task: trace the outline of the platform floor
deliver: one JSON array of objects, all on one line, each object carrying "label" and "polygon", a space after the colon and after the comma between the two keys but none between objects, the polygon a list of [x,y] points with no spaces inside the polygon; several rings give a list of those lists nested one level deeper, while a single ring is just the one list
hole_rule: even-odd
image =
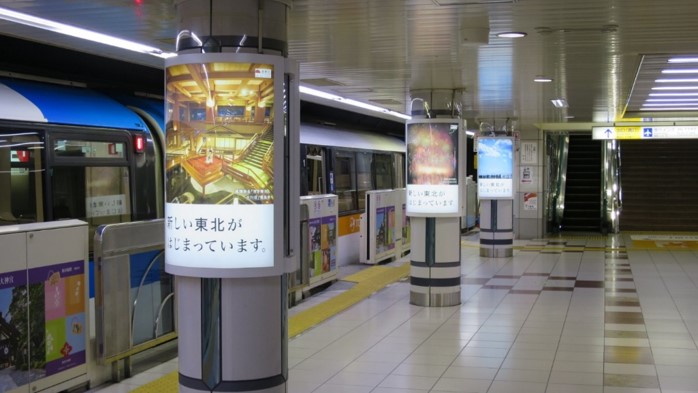
[{"label": "platform floor", "polygon": [[[289,393],[380,393],[473,392],[506,393],[698,393],[698,237],[694,234],[625,234],[604,236],[565,236],[515,242],[514,257],[497,259],[480,257],[476,235],[462,239],[462,305],[443,308],[426,308],[409,305],[410,283],[404,279],[389,285],[289,339]],[[91,390],[103,393],[126,392],[176,392],[177,359],[162,363],[118,384]],[[291,316],[308,311],[340,295],[354,291],[358,284],[341,281],[290,311]],[[407,261],[392,263],[395,267]]]}]

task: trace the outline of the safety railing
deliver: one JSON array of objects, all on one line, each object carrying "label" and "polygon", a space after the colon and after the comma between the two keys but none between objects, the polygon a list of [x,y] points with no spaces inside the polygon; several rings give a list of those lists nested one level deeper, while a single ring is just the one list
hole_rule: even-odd
[{"label": "safety railing", "polygon": [[131,356],[176,338],[173,277],[164,271],[164,220],[155,220],[103,225],[96,230],[94,238],[95,282],[95,297],[96,359],[99,363],[112,366],[112,380],[119,380],[121,376],[119,361],[123,360],[123,373],[126,378],[130,375]]}]

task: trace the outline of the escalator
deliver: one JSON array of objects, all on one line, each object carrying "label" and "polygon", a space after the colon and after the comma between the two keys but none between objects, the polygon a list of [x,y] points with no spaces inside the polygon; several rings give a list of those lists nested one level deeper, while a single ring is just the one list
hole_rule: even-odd
[{"label": "escalator", "polygon": [[623,231],[641,230],[658,231],[698,231],[698,153],[698,140],[685,139],[681,140],[629,140],[621,142],[621,174],[623,194],[623,207],[620,219],[620,226]]},{"label": "escalator", "polygon": [[602,166],[602,147],[600,141],[591,139],[591,134],[585,135],[570,135],[569,139],[564,202],[564,211],[561,226],[561,231],[573,231],[600,232],[602,220],[601,202]]}]

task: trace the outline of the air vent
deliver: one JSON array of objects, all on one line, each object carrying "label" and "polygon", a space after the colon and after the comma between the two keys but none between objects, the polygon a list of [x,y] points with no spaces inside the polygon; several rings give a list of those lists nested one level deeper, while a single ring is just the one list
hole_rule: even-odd
[{"label": "air vent", "polygon": [[345,86],[343,83],[335,81],[330,79],[324,78],[315,78],[313,79],[302,79],[301,82],[307,84],[323,87],[338,86]]},{"label": "air vent", "polygon": [[438,6],[459,6],[482,5],[508,4],[515,4],[520,0],[432,0],[432,2]]}]

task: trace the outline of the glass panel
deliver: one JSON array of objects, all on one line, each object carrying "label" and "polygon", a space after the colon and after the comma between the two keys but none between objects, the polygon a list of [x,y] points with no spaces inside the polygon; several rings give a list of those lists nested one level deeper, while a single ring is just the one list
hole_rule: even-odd
[{"label": "glass panel", "polygon": [[337,152],[335,158],[335,192],[338,196],[338,209],[340,214],[346,211],[352,211],[357,210],[356,195],[354,154],[349,152]]},{"label": "glass panel", "polygon": [[54,152],[57,157],[74,157],[97,158],[125,158],[125,143],[109,142],[88,141],[65,139],[58,139],[54,141]]},{"label": "glass panel", "polygon": [[405,162],[402,154],[398,153],[393,153],[393,159],[394,157],[393,165],[393,169],[395,173],[395,188],[405,188]]},{"label": "glass panel", "polygon": [[376,187],[374,188],[378,190],[385,189],[392,189],[396,187],[393,180],[394,176],[392,155],[388,154],[374,154],[375,181]]},{"label": "glass panel", "polygon": [[361,210],[365,209],[365,192],[374,189],[371,174],[371,170],[373,155],[372,153],[358,152],[356,155],[356,166],[358,197],[358,208]]},{"label": "glass panel", "polygon": [[[129,174],[128,168],[124,167],[53,167],[51,179],[53,194],[53,219],[76,218],[89,222],[89,233],[92,233],[100,225],[113,223],[128,222],[131,216]],[[91,250],[92,237],[89,237]]]},{"label": "glass panel", "polygon": [[308,187],[308,191],[307,195],[319,195],[324,193],[324,187],[322,165],[322,158],[318,156],[308,156],[306,161],[308,168],[307,167]]},{"label": "glass panel", "polygon": [[41,157],[44,146],[37,133],[29,132],[7,134],[0,133],[0,225],[36,222],[44,220],[43,214],[42,189],[42,178],[43,170]]}]

